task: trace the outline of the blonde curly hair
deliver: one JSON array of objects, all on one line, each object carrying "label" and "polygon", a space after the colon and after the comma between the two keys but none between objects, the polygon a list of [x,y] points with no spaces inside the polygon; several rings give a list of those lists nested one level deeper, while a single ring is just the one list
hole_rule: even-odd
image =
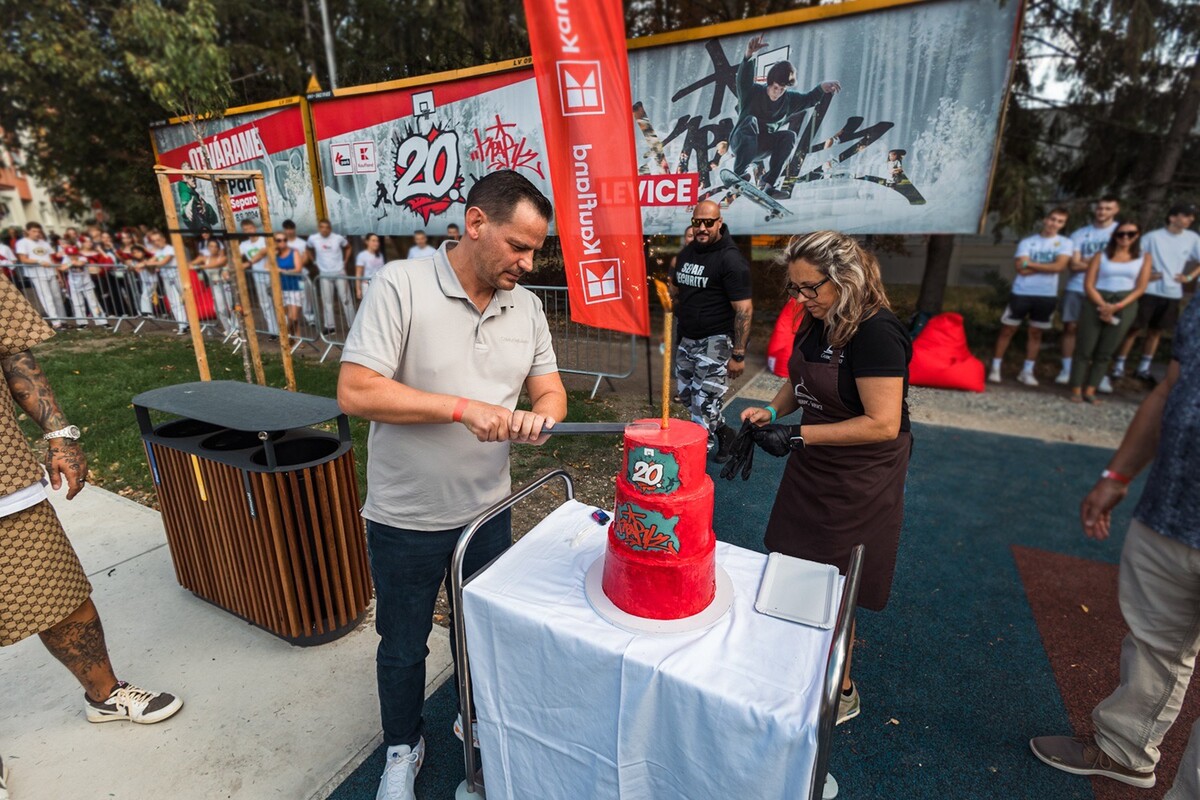
[{"label": "blonde curly hair", "polygon": [[848,235],[830,230],[823,230],[792,237],[775,261],[785,269],[798,260],[803,260],[811,264],[838,287],[838,299],[829,310],[825,322],[829,345],[839,348],[845,347],[856,333],[861,323],[882,309],[891,309],[884,289],[878,260]]}]

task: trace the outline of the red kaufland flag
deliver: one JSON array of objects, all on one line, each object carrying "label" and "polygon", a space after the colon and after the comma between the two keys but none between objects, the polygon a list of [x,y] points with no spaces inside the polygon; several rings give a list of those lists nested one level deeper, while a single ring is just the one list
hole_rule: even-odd
[{"label": "red kaufland flag", "polygon": [[636,179],[637,173],[622,3],[618,0],[524,0],[555,203],[555,221],[565,261],[572,319],[583,324],[641,335],[649,335],[648,295]]}]

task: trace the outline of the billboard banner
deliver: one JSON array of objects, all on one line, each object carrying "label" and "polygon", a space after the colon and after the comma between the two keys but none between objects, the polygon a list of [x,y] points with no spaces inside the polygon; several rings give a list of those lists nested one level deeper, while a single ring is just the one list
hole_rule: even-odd
[{"label": "billboard banner", "polygon": [[448,224],[463,225],[465,196],[473,180],[494,170],[510,168],[526,176],[546,194],[551,195],[546,149],[532,68],[524,68],[454,80],[387,89],[312,100],[311,110],[326,207],[336,230],[345,234],[410,235],[419,229],[440,237]]},{"label": "billboard banner", "polygon": [[[317,216],[303,112],[299,102],[287,105],[274,104],[269,108],[230,113],[220,119],[201,123],[209,164],[204,163],[204,154],[189,122],[180,122],[153,128],[151,134],[156,148],[158,164],[180,169],[259,170],[263,174],[271,221],[277,227],[285,219],[293,219],[301,232],[316,231]],[[207,226],[216,230],[224,227],[210,182],[172,176],[172,187],[182,228],[196,230]],[[236,222],[248,219],[261,222],[253,180],[247,179],[230,182],[231,201]]]},{"label": "billboard banner", "polygon": [[977,231],[984,212],[1021,3],[939,0],[758,29],[749,21],[715,29],[742,32],[630,50],[633,113],[639,144],[640,193],[646,233],[682,233],[697,198],[718,200],[733,234],[781,234],[828,228],[854,233],[968,233]]},{"label": "billboard banner", "polygon": [[564,258],[572,320],[579,323],[643,336],[650,334],[640,211],[637,195],[634,143],[628,115],[631,107],[622,3],[618,0],[525,0],[531,47],[554,192],[556,225]]}]

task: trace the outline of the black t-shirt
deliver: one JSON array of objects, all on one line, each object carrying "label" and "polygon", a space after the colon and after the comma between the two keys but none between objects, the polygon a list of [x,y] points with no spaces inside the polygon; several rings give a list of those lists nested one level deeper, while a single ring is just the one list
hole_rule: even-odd
[{"label": "black t-shirt", "polygon": [[[862,414],[864,410],[856,382],[858,377],[904,377],[904,397],[900,431],[910,431],[909,413],[907,403],[908,381],[908,365],[912,355],[911,339],[904,327],[892,312],[884,309],[860,324],[858,330],[844,349],[838,376],[838,391],[843,404],[854,413]],[[823,321],[813,318],[811,330],[798,334],[796,343],[807,361],[828,363],[833,353],[825,339],[825,326]]]},{"label": "black t-shirt", "polygon": [[726,226],[722,225],[722,237],[713,243],[704,246],[694,241],[683,248],[678,255],[670,279],[678,287],[673,310],[679,322],[679,330],[682,337],[697,339],[733,332],[735,315],[731,302],[751,299],[752,291],[749,266],[729,234]]}]

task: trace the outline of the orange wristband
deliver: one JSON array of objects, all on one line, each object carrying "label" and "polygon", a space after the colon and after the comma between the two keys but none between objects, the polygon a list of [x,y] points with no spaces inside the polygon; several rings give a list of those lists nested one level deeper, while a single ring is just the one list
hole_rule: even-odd
[{"label": "orange wristband", "polygon": [[460,422],[469,403],[468,399],[460,396],[453,410],[452,417],[452,421],[456,423]]}]

